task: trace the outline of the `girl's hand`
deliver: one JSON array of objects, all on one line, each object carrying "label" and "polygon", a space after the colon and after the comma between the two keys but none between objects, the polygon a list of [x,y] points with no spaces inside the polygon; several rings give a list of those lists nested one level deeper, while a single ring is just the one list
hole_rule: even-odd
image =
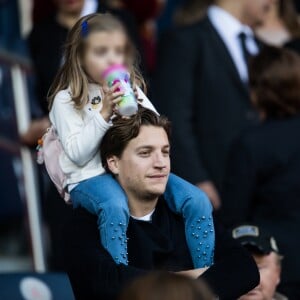
[{"label": "girl's hand", "polygon": [[124,91],[120,90],[120,83],[116,84],[110,88],[106,87],[103,87],[104,96],[102,100],[103,105],[101,110],[100,113],[104,119],[108,122],[115,111],[115,106],[122,100],[122,96],[124,93]]}]

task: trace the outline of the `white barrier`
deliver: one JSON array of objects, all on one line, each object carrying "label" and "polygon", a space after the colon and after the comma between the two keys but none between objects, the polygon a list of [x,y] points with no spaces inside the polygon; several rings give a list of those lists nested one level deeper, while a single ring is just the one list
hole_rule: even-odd
[{"label": "white barrier", "polygon": [[[30,150],[27,147],[21,146],[21,157],[23,168],[26,202],[31,238],[34,268],[38,272],[45,272],[46,268],[43,245],[42,234],[42,228],[40,214],[39,200],[37,187],[36,170],[35,162],[32,157]],[[20,135],[28,130],[30,122],[30,115],[28,97],[28,92],[26,86],[25,75],[21,68],[18,64],[14,64],[11,69],[13,91],[15,106],[17,121],[18,131]]]}]

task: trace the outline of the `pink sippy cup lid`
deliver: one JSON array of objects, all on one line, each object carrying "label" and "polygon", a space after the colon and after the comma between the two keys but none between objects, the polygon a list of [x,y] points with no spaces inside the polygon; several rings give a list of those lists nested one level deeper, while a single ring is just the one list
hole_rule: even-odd
[{"label": "pink sippy cup lid", "polygon": [[114,65],[107,68],[103,73],[103,78],[105,78],[112,72],[117,71],[121,71],[128,72],[125,66],[121,64],[116,64],[118,65]]}]

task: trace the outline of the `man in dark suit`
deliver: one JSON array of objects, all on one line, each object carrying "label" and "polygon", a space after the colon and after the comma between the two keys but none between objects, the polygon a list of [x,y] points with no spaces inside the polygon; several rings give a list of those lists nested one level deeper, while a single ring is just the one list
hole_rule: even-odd
[{"label": "man in dark suit", "polygon": [[256,122],[257,117],[250,103],[247,85],[248,79],[247,60],[248,56],[257,54],[259,50],[251,29],[261,22],[270,4],[271,0],[217,0],[208,9],[207,16],[197,24],[188,27],[178,28],[163,37],[160,48],[157,74],[154,89],[154,100],[159,111],[168,115],[173,123],[173,159],[172,164],[174,172],[197,185],[207,193],[216,209],[220,206],[219,192],[222,184],[224,170],[228,149],[232,141],[243,128]]},{"label": "man in dark suit", "polygon": [[[184,271],[184,275],[197,279],[200,275],[222,300],[232,300],[252,289],[260,282],[256,266],[250,255],[219,226],[215,224],[216,243],[215,247],[214,264],[210,268],[194,269],[187,245],[182,216],[174,214],[168,207],[162,196],[165,190],[170,169],[168,123],[164,118],[158,116],[152,111],[142,110],[131,119],[124,119],[114,120],[114,124],[104,136],[101,147],[101,152],[103,165],[115,176],[127,195],[129,210],[131,215],[126,234],[128,238],[127,246],[129,265],[117,264],[100,243],[97,227],[97,217],[92,215],[81,209],[74,210],[71,219],[67,221],[63,234],[64,238],[61,245],[65,256],[65,265],[73,287],[76,299],[115,299],[121,288],[130,280],[155,269],[163,269],[174,272]],[[117,230],[115,236],[108,236],[109,239],[123,240],[124,236]],[[199,246],[206,242],[206,235],[199,237]],[[112,226],[117,225],[110,223],[106,226]],[[198,255],[206,255],[204,251]],[[126,226],[121,223],[116,226]]]},{"label": "man in dark suit", "polygon": [[294,237],[299,236],[300,226],[300,187],[299,183],[300,173],[300,142],[298,135],[300,128],[300,56],[290,50],[265,46],[258,56],[252,61],[249,67],[250,88],[254,105],[261,115],[262,119],[260,124],[244,131],[233,143],[229,152],[222,196],[222,207],[220,211],[220,215],[225,226],[231,227],[242,222],[252,222],[266,229],[273,234],[283,255],[283,269],[279,291],[283,292],[291,300],[300,300],[300,261],[298,257],[298,250],[300,246],[300,240]]}]

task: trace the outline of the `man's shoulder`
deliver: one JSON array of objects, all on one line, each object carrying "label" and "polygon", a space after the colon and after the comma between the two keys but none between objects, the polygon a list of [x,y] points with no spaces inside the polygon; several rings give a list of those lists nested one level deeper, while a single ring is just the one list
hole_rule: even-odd
[{"label": "man's shoulder", "polygon": [[197,41],[201,41],[201,36],[205,36],[210,33],[213,28],[212,24],[207,16],[206,16],[197,22],[193,24],[180,26],[177,26],[163,33],[162,37],[163,39],[172,37],[173,38],[179,39],[183,39],[186,41],[193,41],[194,44]]},{"label": "man's shoulder", "polygon": [[161,55],[165,55],[169,57],[173,57],[176,56],[178,60],[175,65],[186,64],[189,66],[195,65],[206,57],[204,49],[211,49],[215,44],[213,28],[210,22],[207,17],[192,25],[181,26],[173,28],[166,32],[162,34],[159,43],[159,47]]}]

